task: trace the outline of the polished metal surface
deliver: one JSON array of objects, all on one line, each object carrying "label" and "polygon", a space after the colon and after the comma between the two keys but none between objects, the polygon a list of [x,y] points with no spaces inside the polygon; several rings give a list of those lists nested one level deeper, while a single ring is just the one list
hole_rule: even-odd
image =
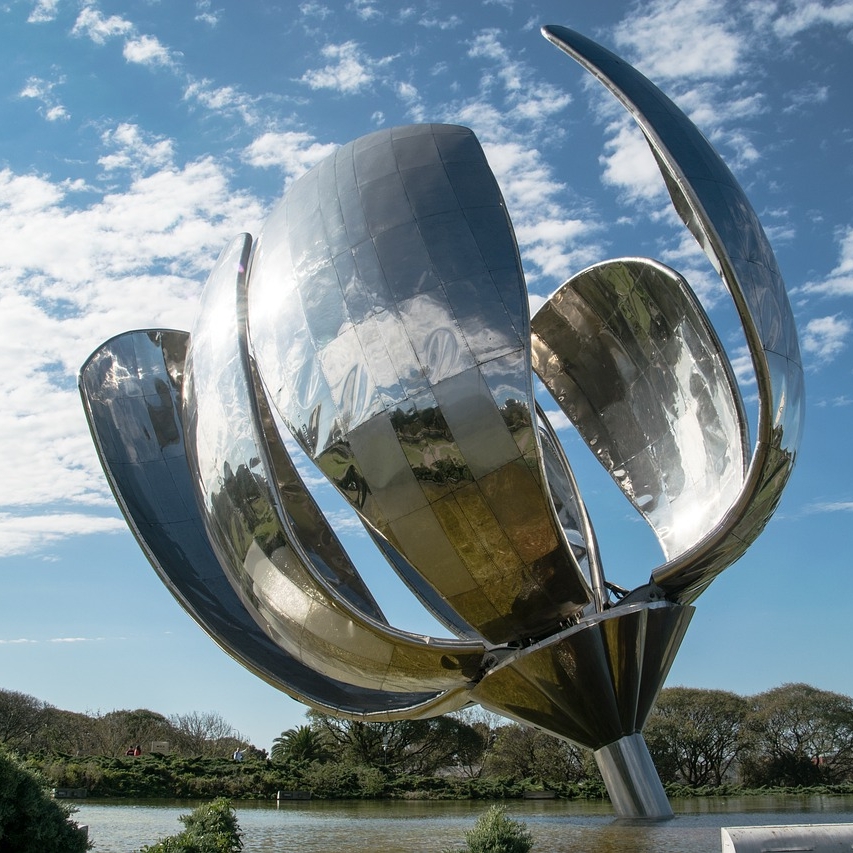
[{"label": "polished metal surface", "polygon": [[205,531],[185,453],[181,415],[181,393],[188,336],[186,332],[147,330],[122,334],[106,342],[87,359],[80,371],[80,388],[93,437],[108,480],[130,528],[160,578],[179,603],[229,655],[270,684],[315,707],[333,712],[380,720],[441,714],[467,703],[465,691],[404,693],[365,689],[321,675],[276,645],[250,616],[223,572]]},{"label": "polished metal surface", "polygon": [[631,258],[603,262],[575,275],[553,294],[532,319],[533,368],[592,451],[656,534],[669,560],[686,552],[722,519],[743,486],[747,454],[746,419],[730,364],[702,308],[679,273],[651,260]]},{"label": "polished metal surface", "polygon": [[810,851],[810,853],[838,853],[853,849],[853,824],[849,823],[822,824],[811,823],[799,825],[775,825],[728,827],[721,827],[721,853],[768,853],[774,851],[781,853],[796,851]]},{"label": "polished metal surface", "polygon": [[593,749],[597,749],[643,727],[676,654],[693,613],[693,607],[661,602],[612,608],[542,641],[507,655],[498,662],[472,691],[471,697],[485,707]]},{"label": "polished metal surface", "polygon": [[657,773],[645,742],[641,735],[635,733],[624,737],[595,751],[594,756],[617,814],[624,816],[639,816],[653,820],[665,820],[673,817],[672,809],[662,787],[657,781]]},{"label": "polished metal surface", "polygon": [[[183,394],[183,414],[188,458],[209,538],[245,607],[283,649],[326,676],[371,689],[407,691],[415,688],[445,690],[466,686],[478,674],[485,651],[481,642],[441,640],[416,636],[390,628],[305,489],[269,419],[265,419],[268,441],[258,429],[261,399],[255,396],[245,335],[245,283],[251,240],[246,234],[226,248],[209,277],[187,355]],[[322,542],[337,561],[323,561],[315,542]],[[314,562],[326,572],[339,571],[330,584]],[[298,518],[287,511],[293,502],[301,511]],[[272,458],[279,478],[273,478]]]},{"label": "polished metal surface", "polygon": [[[754,364],[760,398],[756,442],[750,445],[744,407],[727,354],[688,282],[674,270],[644,257],[607,260],[571,276],[530,320],[519,255],[505,203],[478,141],[466,127],[431,124],[386,129],[344,145],[292,184],[257,238],[241,234],[224,250],[209,277],[193,332],[131,331],[105,342],[81,368],[80,387],[96,446],[119,505],[152,565],[181,604],[226,651],[267,681],[313,707],[356,718],[393,719],[433,716],[473,703],[593,749],[618,815],[660,818],[672,814],[640,734],[693,615],[692,601],[749,546],[772,514],[793,465],[802,424],[802,373],[791,311],[771,250],[744,193],[710,146],[682,113],[637,71],[588,39],[562,27],[545,27],[544,35],[598,77],[638,120],[658,160],[677,210],[719,270],[733,298]],[[606,579],[593,525],[565,451],[533,393],[534,371],[627,499],[654,530],[665,559],[636,590],[625,590]],[[425,637],[391,627],[300,476],[281,431],[287,432],[352,506],[389,567],[457,639]]]},{"label": "polished metal surface", "polygon": [[465,621],[493,644],[546,634],[590,602],[592,594],[562,533],[549,497],[536,437],[526,294],[511,227],[502,197],[478,141],[466,127],[422,125],[381,131],[344,146],[295,183],[263,227],[253,259],[249,292],[249,333],[259,372],[276,408],[306,451],[361,515]]},{"label": "polished metal surface", "polygon": [[[760,223],[745,194],[718,154],[678,107],[636,69],[590,39],[562,26],[545,26],[542,34],[600,80],[623,104],[640,126],[658,163],[677,212],[717,269],[730,293],[741,320],[756,375],[759,403],[756,444],[743,483],[722,517],[705,530],[696,529],[693,542],[686,536],[666,563],[653,571],[653,581],[669,598],[685,602],[693,601],[720,572],[739,558],[759,534],[776,507],[792,469],[800,439],[804,415],[803,372],[793,315],[778,266]],[[657,493],[663,493],[663,484],[657,480]],[[709,523],[717,514],[719,507],[708,518]]]}]

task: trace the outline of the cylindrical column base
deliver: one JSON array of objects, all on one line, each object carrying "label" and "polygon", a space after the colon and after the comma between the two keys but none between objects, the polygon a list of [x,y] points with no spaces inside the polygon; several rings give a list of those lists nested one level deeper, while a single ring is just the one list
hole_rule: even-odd
[{"label": "cylindrical column base", "polygon": [[624,737],[595,751],[594,755],[616,813],[619,818],[637,818],[653,820],[665,820],[673,817],[672,810],[642,734],[636,733]]}]

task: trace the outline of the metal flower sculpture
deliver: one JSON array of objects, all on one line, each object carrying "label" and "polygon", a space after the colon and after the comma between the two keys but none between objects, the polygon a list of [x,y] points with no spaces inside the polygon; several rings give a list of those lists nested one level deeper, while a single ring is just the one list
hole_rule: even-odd
[{"label": "metal flower sculpture", "polygon": [[[571,277],[531,319],[511,220],[474,133],[458,126],[420,125],[383,130],[343,146],[294,183],[255,241],[243,234],[226,247],[210,276],[193,332],[146,330],[118,335],[99,348],[81,368],[80,388],[102,464],[129,524],[162,580],[191,615],[228,653],[267,681],[309,705],[336,714],[379,720],[433,716],[474,703],[593,749],[618,814],[657,817],[672,814],[640,733],[689,623],[694,599],[752,543],[772,513],[791,470],[801,429],[803,375],[789,303],[771,249],[743,192],[713,149],[680,110],[636,70],[588,39],[563,27],[545,27],[544,35],[598,77],[635,117],[650,144],[680,216],[713,261],[735,302],[756,371],[759,410],[754,448],[730,363],[695,295],[680,274],[654,261],[635,257],[605,261]],[[666,558],[645,585],[619,598],[605,581],[588,515],[561,445],[534,397],[535,372],[615,482],[656,533]],[[391,627],[303,483],[284,445],[283,426],[352,505],[385,558],[435,617],[460,639],[436,639]]]}]

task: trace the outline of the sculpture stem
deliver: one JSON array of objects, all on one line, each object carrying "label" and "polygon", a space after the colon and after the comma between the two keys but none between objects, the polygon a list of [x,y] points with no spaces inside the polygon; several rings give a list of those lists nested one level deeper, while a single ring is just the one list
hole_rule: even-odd
[{"label": "sculpture stem", "polygon": [[618,818],[639,818],[653,820],[665,820],[673,817],[672,810],[642,734],[634,732],[593,752]]}]

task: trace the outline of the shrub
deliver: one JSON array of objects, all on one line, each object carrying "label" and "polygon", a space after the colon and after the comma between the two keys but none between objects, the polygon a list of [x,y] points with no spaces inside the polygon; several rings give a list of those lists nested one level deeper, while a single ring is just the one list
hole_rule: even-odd
[{"label": "shrub", "polygon": [[191,814],[181,816],[180,821],[186,826],[183,832],[163,839],[155,845],[143,847],[140,853],[239,853],[243,847],[239,825],[233,808],[228,800],[221,798],[197,808]]},{"label": "shrub", "polygon": [[86,836],[70,818],[72,809],[51,799],[44,779],[24,766],[16,756],[0,751],[0,850],[16,851],[16,853],[78,853],[92,848]]},{"label": "shrub", "polygon": [[322,764],[316,762],[303,772],[303,784],[315,796],[326,799],[345,798],[374,798],[380,796],[384,791],[386,779],[382,771],[375,767],[344,762],[333,762]]},{"label": "shrub", "polygon": [[534,843],[525,823],[507,817],[505,806],[492,806],[478,819],[474,827],[465,834],[467,853],[528,853]]}]

